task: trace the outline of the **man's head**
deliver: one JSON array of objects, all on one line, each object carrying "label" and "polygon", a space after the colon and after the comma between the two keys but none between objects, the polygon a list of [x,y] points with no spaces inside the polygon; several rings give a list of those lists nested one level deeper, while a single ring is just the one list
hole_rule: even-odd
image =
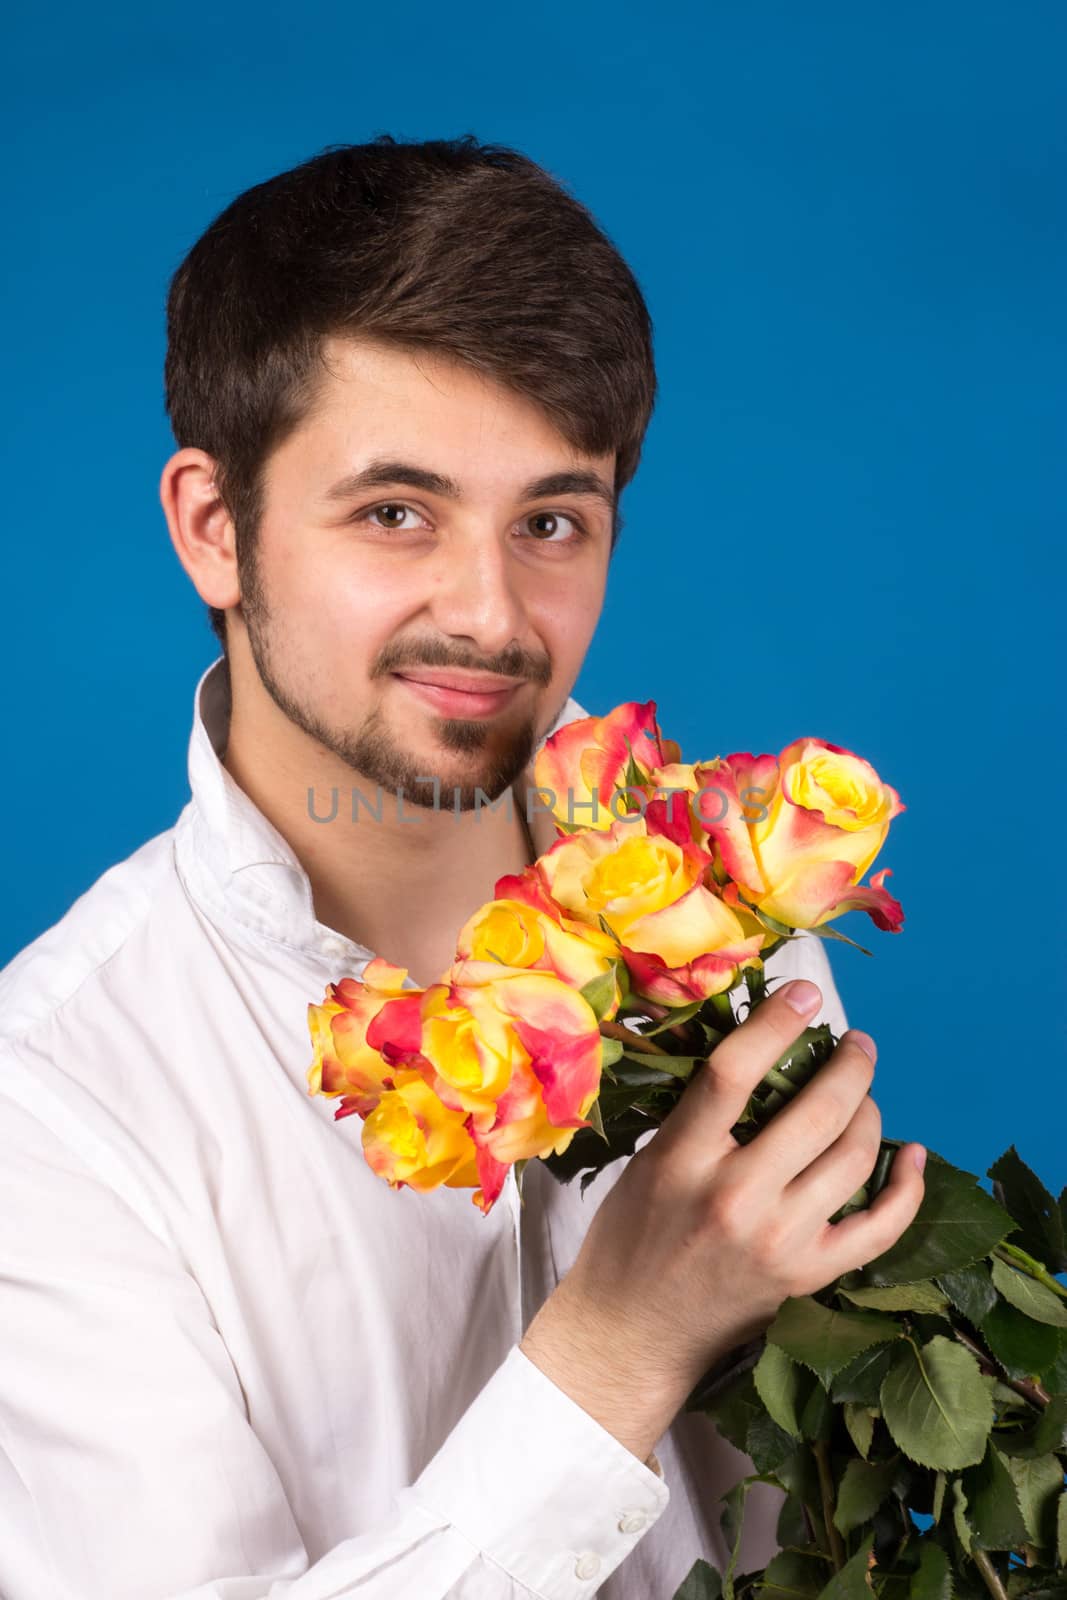
[{"label": "man's head", "polygon": [[[237,682],[252,664],[260,684],[286,718],[366,778],[430,804],[434,796],[415,777],[433,773],[469,807],[476,786],[497,795],[515,778],[570,693],[600,613],[608,564],[621,525],[617,497],[635,471],[656,392],[650,321],[637,281],[586,210],[543,170],[516,152],[465,139],[399,144],[386,135],[367,145],[335,148],[242,194],[211,224],[173,276],[168,303],[166,402],[179,449],[165,467],[160,492],[178,554],[202,597]],[[497,707],[445,700],[397,677],[423,667],[522,680]]]}]

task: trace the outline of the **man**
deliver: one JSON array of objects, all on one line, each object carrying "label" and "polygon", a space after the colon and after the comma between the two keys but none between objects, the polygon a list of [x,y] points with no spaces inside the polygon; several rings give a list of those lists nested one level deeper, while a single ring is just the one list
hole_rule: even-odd
[{"label": "man", "polygon": [[[404,145],[385,138],[325,154],[238,197],[189,252],[170,287],[166,397],[179,448],[162,470],[161,499],[172,541],[224,648],[197,686],[189,760],[192,798],[175,825],[109,871],[1,975],[0,1126],[5,1146],[0,1231],[0,1590],[8,1600],[271,1600],[668,1599],[698,1553],[722,1559],[718,1497],[749,1465],[682,1403],[709,1363],[764,1328],[787,1294],[809,1292],[888,1247],[915,1214],[923,1187],[907,1146],[871,1212],[827,1222],[870,1173],[878,1146],[871,1040],[854,1030],[795,1104],[744,1151],[728,1135],[752,1085],[811,1019],[846,1025],[820,941],[808,936],[771,961],[771,974],[815,977],[818,988],[780,989],[712,1058],[661,1132],[581,1195],[534,1162],[485,1217],[462,1189],[390,1190],[361,1159],[357,1122],[307,1090],[307,1003],[378,953],[425,986],[447,968],[463,921],[555,836],[543,811],[522,825],[535,750],[554,728],[587,713],[570,696],[603,604],[621,490],[635,469],[655,390],[647,312],[630,272],[585,211],[532,162],[471,139]],[[753,1511],[749,1560],[772,1553],[777,1502],[771,1493]],[[477,788],[518,803],[476,808]]]}]

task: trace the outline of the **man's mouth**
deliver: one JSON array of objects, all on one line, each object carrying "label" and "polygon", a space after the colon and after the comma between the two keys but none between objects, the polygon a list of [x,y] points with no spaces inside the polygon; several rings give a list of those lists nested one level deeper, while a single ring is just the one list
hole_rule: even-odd
[{"label": "man's mouth", "polygon": [[409,671],[391,674],[427,705],[445,715],[457,717],[489,717],[510,703],[525,680],[508,679],[484,675],[416,668]]}]

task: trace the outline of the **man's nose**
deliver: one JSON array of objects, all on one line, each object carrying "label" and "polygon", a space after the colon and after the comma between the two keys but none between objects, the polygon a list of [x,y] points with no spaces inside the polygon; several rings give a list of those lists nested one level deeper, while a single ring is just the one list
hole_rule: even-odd
[{"label": "man's nose", "polygon": [[488,536],[483,533],[450,542],[442,548],[432,579],[432,590],[428,603],[435,626],[442,634],[469,639],[477,650],[486,658],[500,651],[513,640],[522,643],[526,625],[521,571],[504,538]]}]

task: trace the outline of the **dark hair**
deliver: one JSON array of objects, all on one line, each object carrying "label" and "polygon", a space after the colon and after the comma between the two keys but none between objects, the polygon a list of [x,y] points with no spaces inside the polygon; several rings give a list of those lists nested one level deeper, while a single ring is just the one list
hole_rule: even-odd
[{"label": "dark hair", "polygon": [[[326,336],[363,335],[409,349],[430,349],[464,362],[538,405],[573,447],[592,456],[616,450],[615,495],[633,478],[656,396],[651,318],[633,272],[589,212],[557,179],[516,150],[464,137],[408,142],[381,133],[367,144],[335,146],[237,196],[196,241],[173,275],[168,292],[165,406],[179,448],[197,446],[215,459],[215,486],[234,523],[239,564],[254,546],[263,503],[263,469],[270,455],[309,413],[324,374],[319,355]],[[208,606],[211,627],[226,650],[225,611]],[[611,550],[622,525],[617,512]]]}]

